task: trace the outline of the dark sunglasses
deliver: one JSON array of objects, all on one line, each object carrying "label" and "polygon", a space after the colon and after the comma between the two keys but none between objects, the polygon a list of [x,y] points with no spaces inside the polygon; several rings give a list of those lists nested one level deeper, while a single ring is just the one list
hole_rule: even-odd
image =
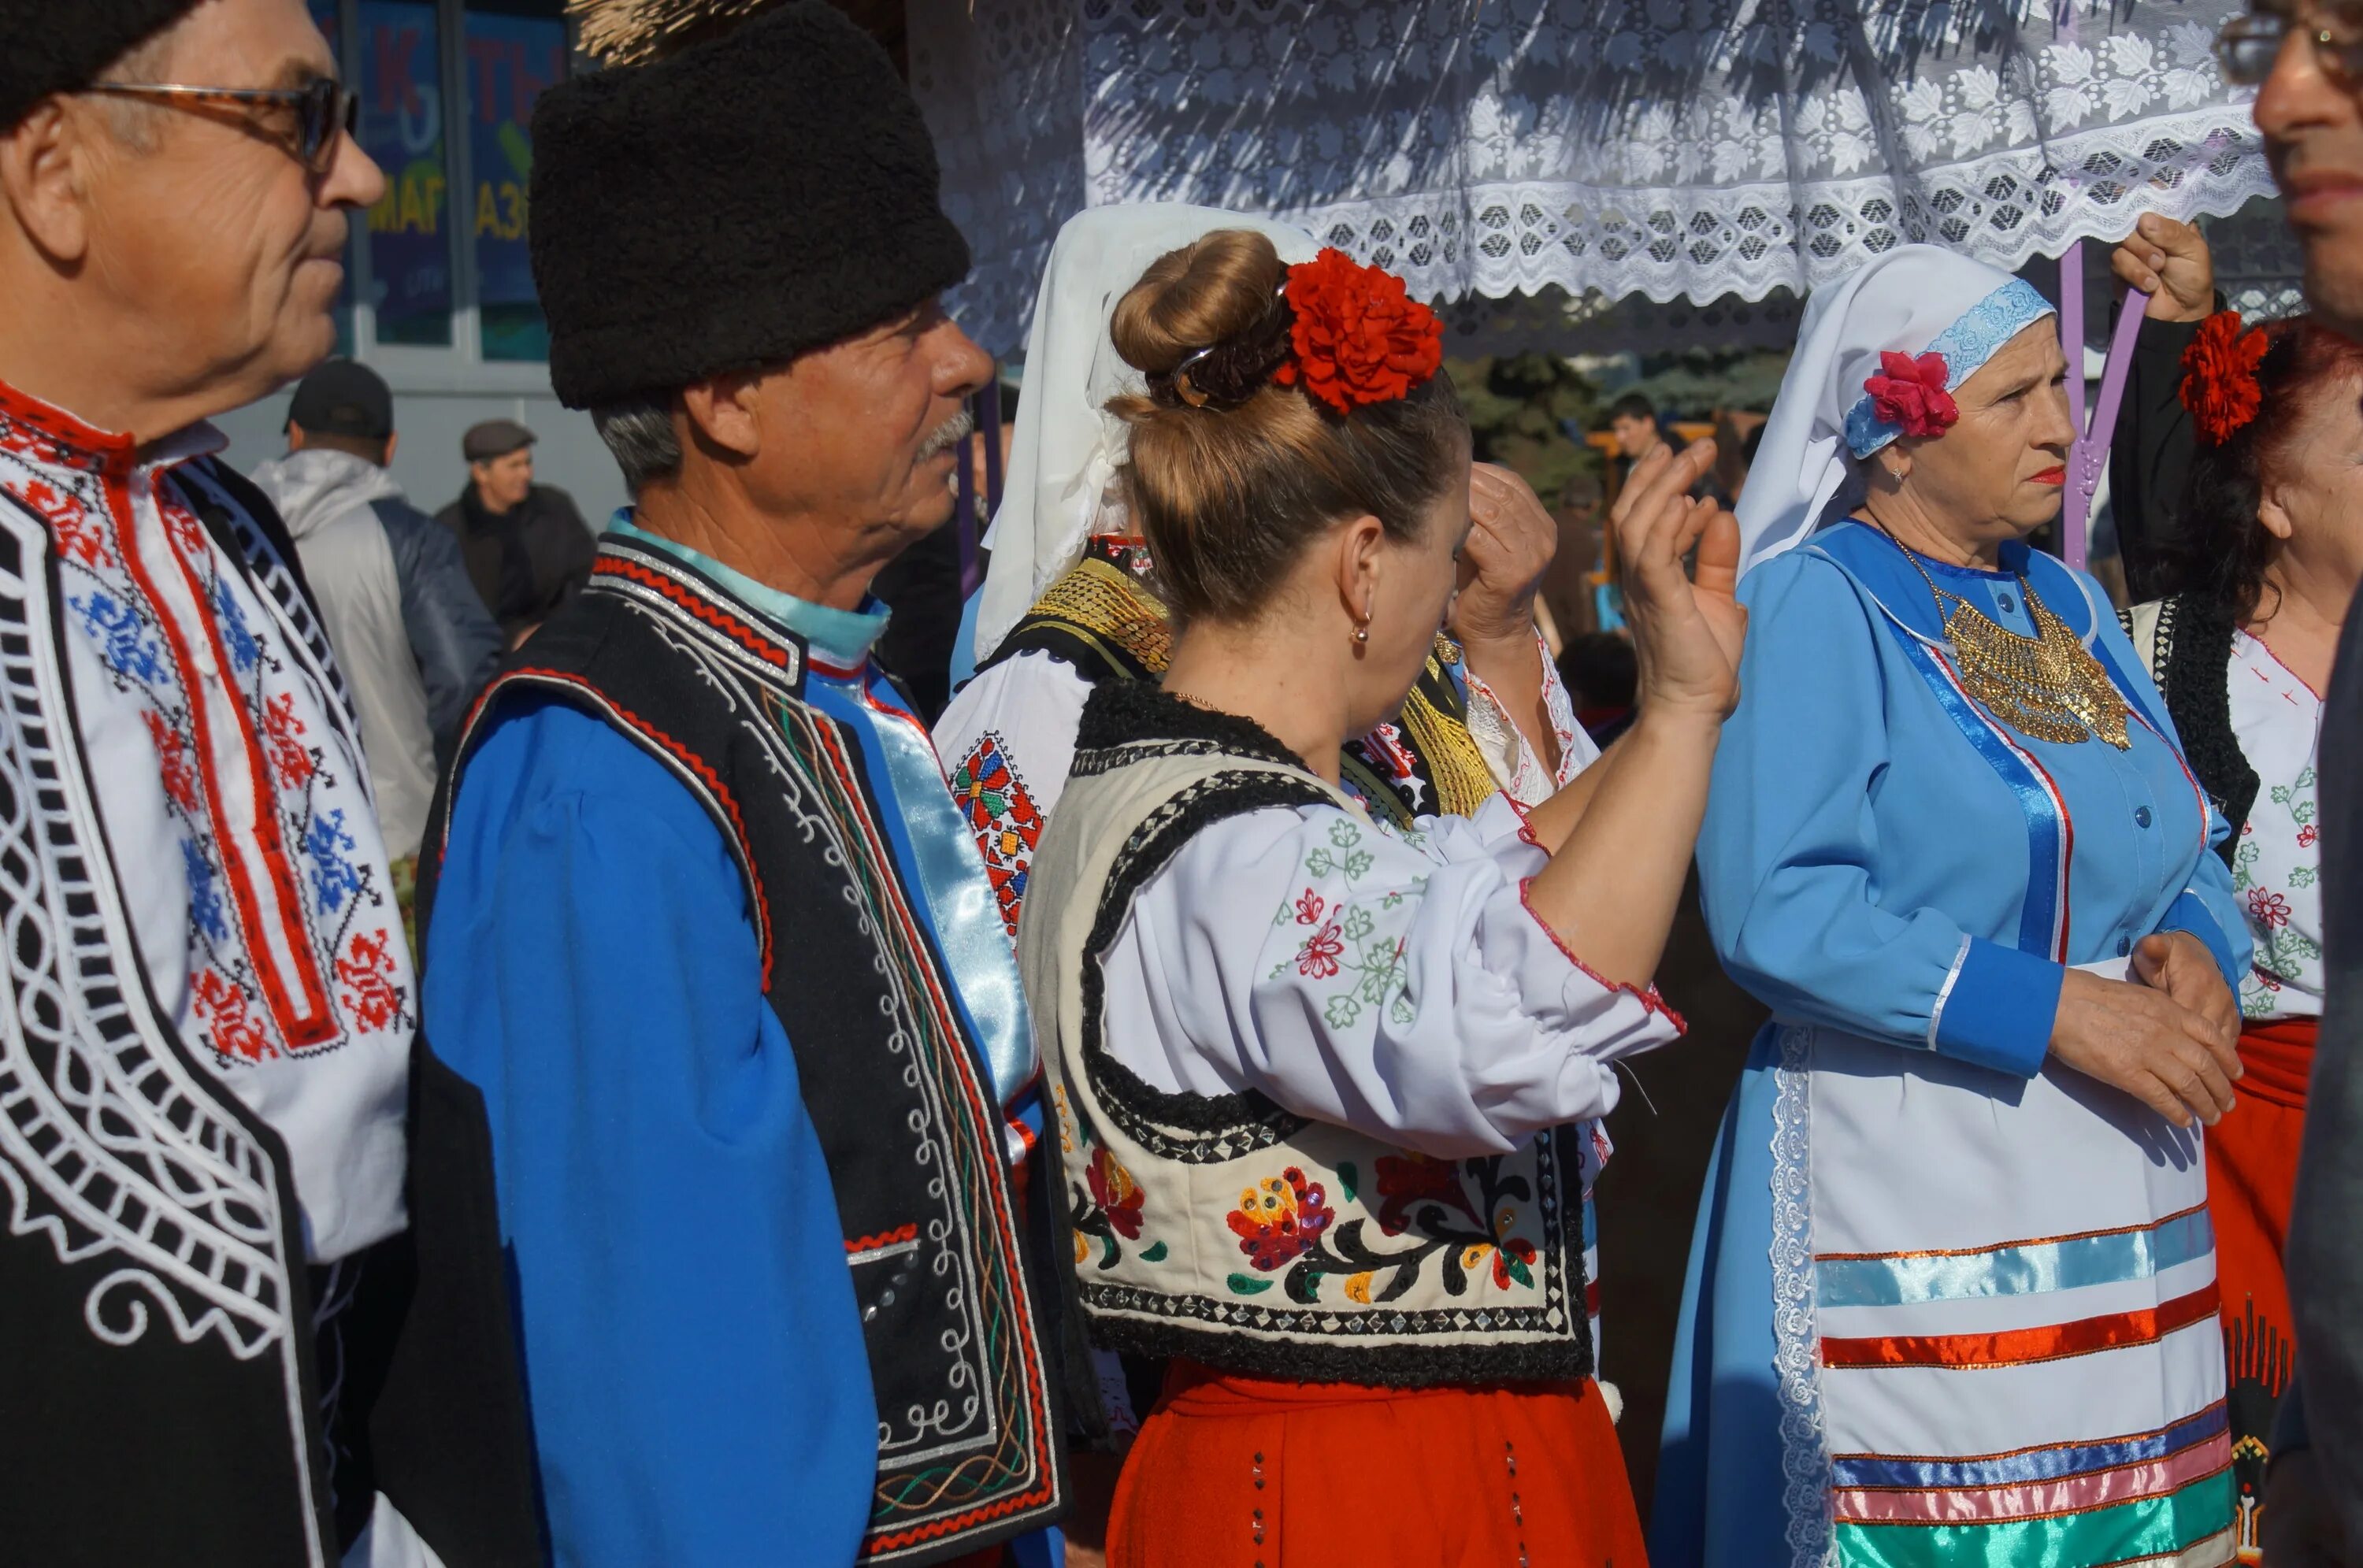
[{"label": "dark sunglasses", "polygon": [[299,161],[314,173],[323,173],[332,162],[339,136],[353,134],[358,123],[359,97],[332,78],[316,77],[302,89],[283,90],[220,88],[176,84],[94,83],[85,92],[159,98],[178,103],[275,106],[295,112],[298,135],[294,151]]},{"label": "dark sunglasses", "polygon": [[2348,3],[2295,8],[2295,13],[2263,9],[2231,18],[2220,30],[2214,50],[2225,81],[2239,86],[2259,86],[2269,77],[2287,39],[2293,33],[2306,39],[2321,69],[2345,83],[2363,81],[2363,7]]}]

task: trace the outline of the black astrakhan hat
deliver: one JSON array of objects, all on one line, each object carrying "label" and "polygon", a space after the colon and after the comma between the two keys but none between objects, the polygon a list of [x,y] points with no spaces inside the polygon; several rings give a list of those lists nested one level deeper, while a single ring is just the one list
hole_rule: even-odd
[{"label": "black astrakhan hat", "polygon": [[723,370],[782,360],[882,323],[961,280],[971,266],[966,241],[940,207],[935,150],[917,107],[882,48],[824,0],[800,0],[662,60],[585,74],[544,93],[533,116],[532,266],[550,335],[551,381],[568,406],[593,407],[675,389]]},{"label": "black astrakhan hat", "polygon": [[44,97],[87,87],[109,63],[168,27],[196,6],[194,0],[0,0],[0,134],[11,129]]}]

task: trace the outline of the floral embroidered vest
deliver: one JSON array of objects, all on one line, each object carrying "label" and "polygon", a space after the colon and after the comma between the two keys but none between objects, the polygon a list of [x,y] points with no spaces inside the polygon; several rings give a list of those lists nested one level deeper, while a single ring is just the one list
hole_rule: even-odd
[{"label": "floral embroidered vest", "polygon": [[1104,1040],[1103,955],[1139,891],[1198,831],[1235,814],[1276,806],[1354,803],[1311,774],[1257,726],[1177,702],[1143,681],[1100,686],[1083,712],[1071,778],[1038,851],[1020,938],[1020,964],[1059,1123],[1071,1302],[1101,1348],[1188,1357],[1225,1370],[1306,1380],[1412,1386],[1581,1376],[1589,1372],[1577,1144],[1565,1129],[1536,1138],[1514,1154],[1453,1161],[1421,1156],[1350,1129],[1294,1115],[1258,1091],[1213,1096],[1159,1091],[1112,1057]]}]

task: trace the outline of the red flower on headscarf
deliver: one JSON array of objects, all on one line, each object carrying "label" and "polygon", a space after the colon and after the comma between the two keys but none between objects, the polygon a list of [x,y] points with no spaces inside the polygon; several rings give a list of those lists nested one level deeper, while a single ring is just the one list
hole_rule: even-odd
[{"label": "red flower on headscarf", "polygon": [[1442,361],[1442,326],[1433,310],[1408,296],[1403,280],[1375,266],[1361,266],[1336,248],[1324,248],[1314,260],[1290,268],[1284,293],[1295,318],[1292,328],[1292,358],[1276,370],[1272,380],[1284,386],[1302,383],[1307,392],[1339,412],[1403,397],[1433,376]]},{"label": "red flower on headscarf", "polygon": [[2258,369],[2270,344],[2261,327],[2243,332],[2240,314],[2225,311],[2207,317],[2180,359],[2185,372],[2180,390],[2180,402],[2191,415],[2200,438],[2210,446],[2221,445],[2253,420],[2262,404]]},{"label": "red flower on headscarf", "polygon": [[1949,370],[1942,354],[1925,353],[1915,358],[1887,350],[1880,355],[1881,372],[1867,379],[1864,385],[1878,421],[1899,427],[1904,436],[1917,437],[1937,436],[1957,422],[1960,414],[1956,401],[1947,389]]}]

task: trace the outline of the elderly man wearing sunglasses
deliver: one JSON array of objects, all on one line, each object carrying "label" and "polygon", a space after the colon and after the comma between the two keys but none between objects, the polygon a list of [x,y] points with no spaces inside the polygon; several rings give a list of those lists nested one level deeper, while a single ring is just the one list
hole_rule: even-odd
[{"label": "elderly man wearing sunglasses", "polygon": [[0,0],[0,1556],[37,1563],[535,1562],[539,1554],[495,1238],[448,1221],[491,1209],[481,1131],[413,1042],[420,1005],[350,711],[285,532],[263,498],[216,456],[224,441],[205,421],[290,381],[328,352],[349,215],[383,192],[383,176],[348,135],[352,104],[301,0]]},{"label": "elderly man wearing sunglasses", "polygon": [[[2363,1252],[2356,1244],[2363,1216],[2363,632],[2347,619],[2323,714],[2318,767],[2325,1004],[2309,1090],[2303,1148],[2285,1250],[2298,1351],[2296,1396],[2283,1400],[2261,1520],[2265,1562],[2286,1568],[2363,1562]],[[2363,339],[2363,3],[2352,0],[2256,0],[2251,12],[2225,25],[2217,50],[2227,80],[2258,87],[2254,113],[2304,259],[2305,294],[2316,320]],[[2344,465],[2353,453],[2324,454]]]}]

